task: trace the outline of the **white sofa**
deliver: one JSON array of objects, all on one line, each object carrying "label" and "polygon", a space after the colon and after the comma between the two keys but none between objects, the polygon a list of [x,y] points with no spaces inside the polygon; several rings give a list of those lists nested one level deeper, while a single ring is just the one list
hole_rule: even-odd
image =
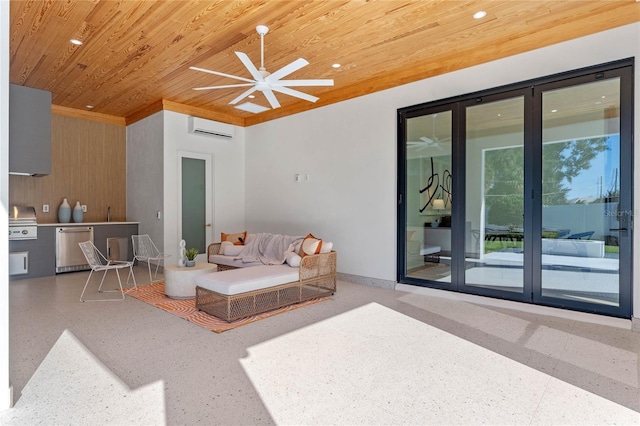
[{"label": "white sofa", "polygon": [[[259,262],[243,262],[239,257],[240,249],[225,250],[228,245],[213,243],[208,248],[208,261],[218,265],[218,271],[196,277],[196,308],[229,322],[259,313],[311,299],[334,294],[336,290],[336,272],[337,254],[332,249],[332,243],[324,243],[324,252],[299,256],[300,245],[296,246],[293,252],[286,253],[286,262],[278,265],[266,265]],[[246,239],[248,245],[253,235],[248,233]]]}]

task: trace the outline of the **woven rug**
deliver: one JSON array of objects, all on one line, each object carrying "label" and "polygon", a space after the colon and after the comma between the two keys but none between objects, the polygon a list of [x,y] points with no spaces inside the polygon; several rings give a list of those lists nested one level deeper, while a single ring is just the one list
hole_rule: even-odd
[{"label": "woven rug", "polygon": [[180,300],[168,298],[164,293],[164,283],[160,282],[138,287],[135,289],[128,290],[127,294],[137,299],[152,305],[181,318],[217,333],[219,333],[229,330],[292,310],[307,306],[330,299],[329,297],[323,297],[280,308],[275,310],[256,315],[229,323],[223,320],[196,309],[195,306],[195,299]]}]

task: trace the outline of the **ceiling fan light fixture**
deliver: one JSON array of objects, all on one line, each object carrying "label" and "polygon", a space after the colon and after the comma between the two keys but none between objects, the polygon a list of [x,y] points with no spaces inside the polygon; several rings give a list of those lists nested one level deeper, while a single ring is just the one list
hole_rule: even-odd
[{"label": "ceiling fan light fixture", "polygon": [[259,91],[263,93],[272,108],[277,108],[281,106],[273,92],[277,92],[315,103],[319,98],[287,87],[291,86],[333,86],[335,82],[331,79],[282,80],[287,76],[309,64],[305,59],[301,58],[294,61],[272,73],[268,72],[264,66],[264,35],[270,30],[265,25],[259,25],[255,28],[261,38],[261,56],[260,65],[258,69],[245,53],[236,51],[236,55],[251,75],[252,79],[232,75],[193,66],[188,68],[193,70],[242,81],[246,83],[202,87],[194,88],[194,90],[205,90],[238,87],[250,87],[229,103],[234,105],[254,92]]}]

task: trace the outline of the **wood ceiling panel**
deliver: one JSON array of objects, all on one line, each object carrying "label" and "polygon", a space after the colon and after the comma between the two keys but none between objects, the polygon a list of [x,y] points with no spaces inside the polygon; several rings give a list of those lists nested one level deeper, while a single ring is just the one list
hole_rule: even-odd
[{"label": "wood ceiling panel", "polygon": [[[293,0],[147,1],[79,0],[57,1],[34,0],[30,1],[11,1],[10,58],[10,82],[52,91],[54,105],[86,112],[86,104],[94,105],[94,114],[127,118],[128,123],[161,106],[171,105],[174,110],[194,111],[231,122],[249,125],[311,109],[447,72],[512,55],[640,20],[640,3],[630,0],[550,0],[540,1],[502,0],[421,0],[369,1],[363,0],[303,1]],[[270,31],[265,37],[265,66],[271,73],[302,56],[311,63],[287,79],[334,78],[335,87],[302,87],[297,89],[321,98],[314,104],[282,94],[276,94],[282,107],[259,114],[244,113],[229,104],[244,88],[196,91],[192,87],[238,83],[234,80],[190,70],[192,65],[244,77],[250,76],[234,52],[245,52],[258,67],[260,62],[260,37],[254,30],[257,24],[268,24]],[[256,93],[256,98],[248,101],[269,107],[262,93]],[[479,10],[487,10],[487,17],[475,21],[470,15]],[[70,44],[69,38],[78,38],[86,43],[79,47]],[[343,65],[337,70],[330,67],[335,61]]]}]

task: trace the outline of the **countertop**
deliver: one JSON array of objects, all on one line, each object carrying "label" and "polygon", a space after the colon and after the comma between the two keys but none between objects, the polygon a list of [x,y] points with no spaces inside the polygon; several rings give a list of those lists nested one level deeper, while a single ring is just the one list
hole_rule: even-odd
[{"label": "countertop", "polygon": [[77,223],[73,222],[69,223],[38,223],[38,226],[64,227],[69,226],[83,226],[106,225],[122,225],[135,224],[139,224],[139,222],[128,222],[130,221],[122,222],[113,221],[109,222],[87,222]]}]

